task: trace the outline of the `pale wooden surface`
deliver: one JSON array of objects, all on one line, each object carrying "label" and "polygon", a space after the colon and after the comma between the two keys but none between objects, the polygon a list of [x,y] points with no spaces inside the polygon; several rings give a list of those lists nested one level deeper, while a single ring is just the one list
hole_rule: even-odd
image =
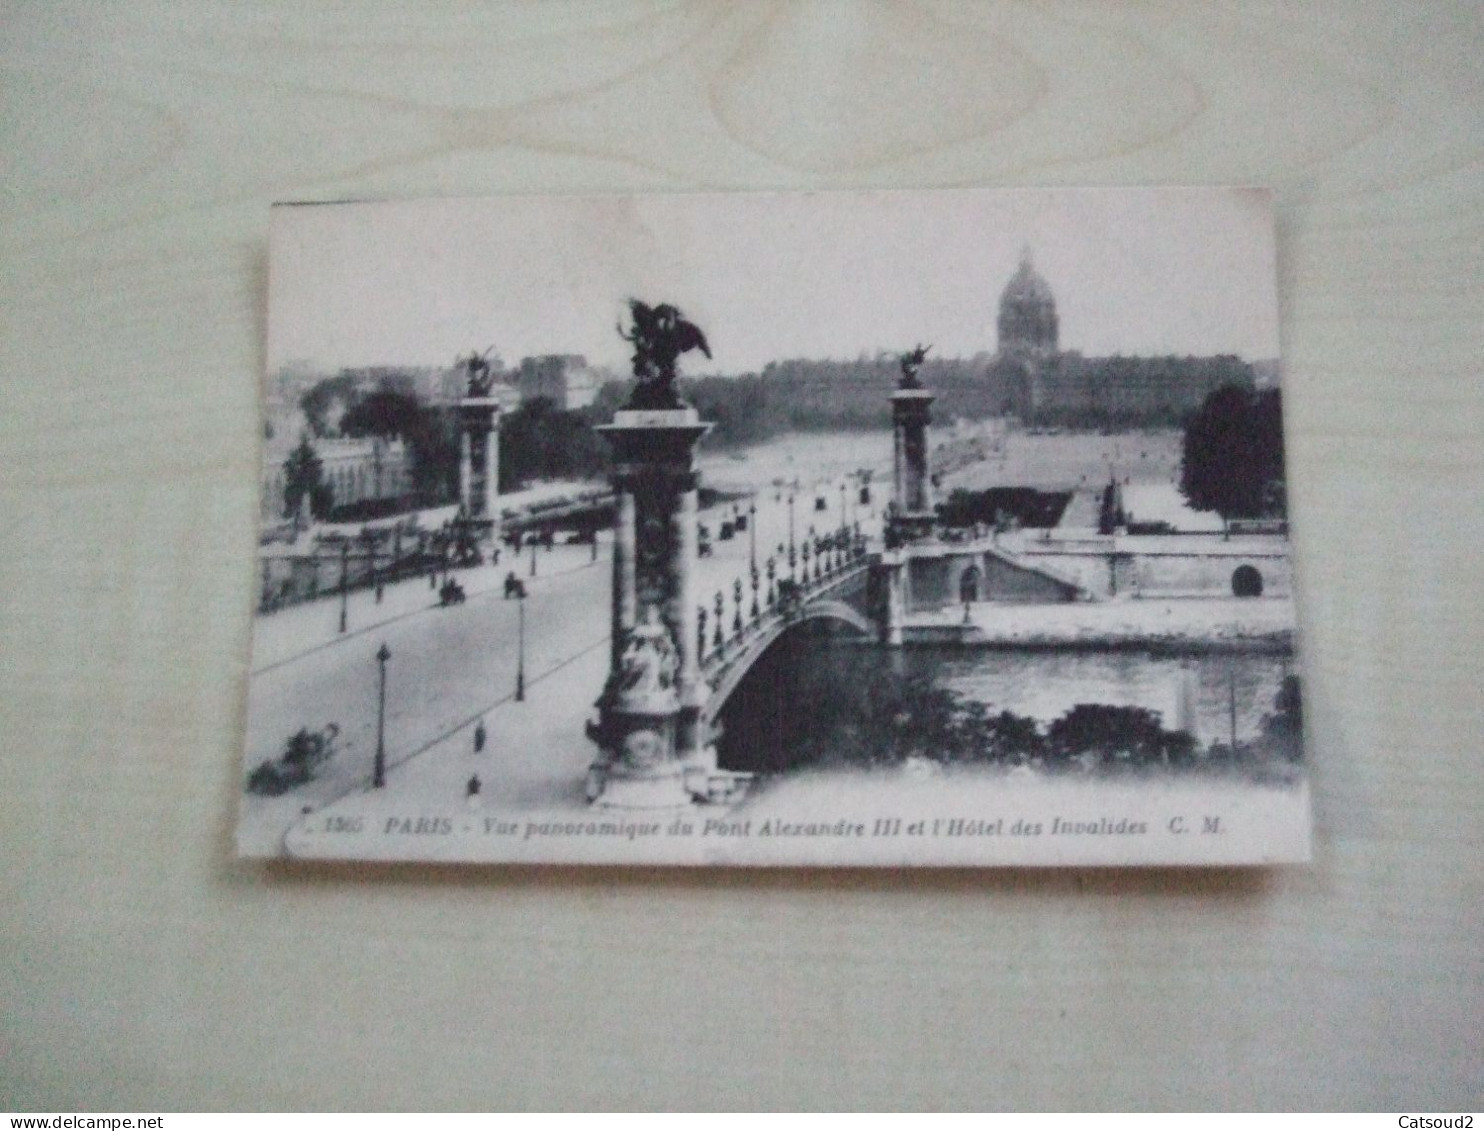
[{"label": "pale wooden surface", "polygon": [[[0,12],[5,152],[0,453],[0,837],[0,1106],[155,1110],[271,1106],[1256,1106],[1479,1107],[1484,1076],[1484,790],[1480,738],[1484,194],[1484,17],[1477,6],[1478,5],[850,5],[374,6],[315,14],[308,5],[8,4]],[[267,207],[272,200],[536,191],[1164,182],[1271,183],[1278,191],[1282,299],[1317,813],[1315,865],[1266,873],[639,874],[251,867],[229,858],[249,612]]]}]

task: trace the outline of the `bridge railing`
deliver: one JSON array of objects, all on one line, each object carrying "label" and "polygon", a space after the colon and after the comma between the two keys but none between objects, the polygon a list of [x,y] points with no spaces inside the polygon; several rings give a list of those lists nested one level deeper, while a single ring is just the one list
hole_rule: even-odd
[{"label": "bridge railing", "polygon": [[791,552],[787,575],[783,575],[778,562],[770,556],[761,569],[754,564],[746,579],[735,577],[730,591],[716,591],[710,606],[699,606],[697,652],[702,667],[712,669],[726,666],[744,652],[751,640],[796,617],[809,602],[859,575],[868,560],[867,542],[857,526],[805,542]]}]

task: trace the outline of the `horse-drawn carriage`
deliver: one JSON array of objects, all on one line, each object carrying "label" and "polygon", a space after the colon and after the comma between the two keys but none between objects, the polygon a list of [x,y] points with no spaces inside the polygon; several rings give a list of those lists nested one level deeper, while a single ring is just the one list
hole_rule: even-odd
[{"label": "horse-drawn carriage", "polygon": [[264,760],[247,778],[247,788],[249,792],[266,796],[279,796],[312,779],[318,769],[336,753],[339,728],[335,723],[330,723],[315,733],[303,727],[286,741],[284,752],[278,760]]}]

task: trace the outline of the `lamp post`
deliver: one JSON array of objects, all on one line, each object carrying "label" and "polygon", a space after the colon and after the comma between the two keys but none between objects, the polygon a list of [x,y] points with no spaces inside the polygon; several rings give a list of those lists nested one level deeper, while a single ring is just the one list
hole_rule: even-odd
[{"label": "lamp post", "polygon": [[789,534],[788,545],[788,559],[790,580],[794,577],[796,554],[794,530],[794,509],[795,497],[791,491],[788,498],[788,530]]},{"label": "lamp post", "polygon": [[373,770],[373,788],[381,788],[385,787],[385,760],[384,727],[386,688],[386,664],[392,654],[384,641],[375,655],[379,666],[377,741]]},{"label": "lamp post", "polygon": [[515,700],[522,703],[525,698],[524,639],[524,628],[525,618],[524,609],[525,593],[523,587],[516,592],[518,607],[518,660],[516,680]]},{"label": "lamp post", "polygon": [[537,546],[539,539],[533,535],[531,538],[531,549],[530,576],[533,578],[537,576]]},{"label": "lamp post", "polygon": [[341,599],[339,623],[339,633],[344,634],[347,630],[348,578],[348,563],[349,545],[348,541],[341,541],[341,562],[340,591]]},{"label": "lamp post", "polygon": [[364,527],[361,534],[361,540],[365,548],[366,557],[369,572],[368,581],[374,591],[376,604],[380,604],[382,600],[382,583],[377,558],[377,552],[379,540],[375,531],[368,527]]},{"label": "lamp post", "polygon": [[756,555],[756,507],[754,501],[749,504],[748,514],[750,539],[749,552],[749,572],[752,592],[751,617],[755,622],[760,615],[759,592],[760,572]]},{"label": "lamp post", "polygon": [[756,508],[755,503],[750,503],[748,513],[749,521],[748,525],[749,533],[749,562],[754,575],[757,569],[756,550]]}]

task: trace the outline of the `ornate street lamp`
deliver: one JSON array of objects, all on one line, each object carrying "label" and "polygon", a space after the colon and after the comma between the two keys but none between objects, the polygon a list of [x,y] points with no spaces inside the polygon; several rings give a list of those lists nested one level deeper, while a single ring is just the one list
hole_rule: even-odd
[{"label": "ornate street lamp", "polygon": [[386,664],[392,654],[384,641],[375,655],[379,666],[378,715],[377,728],[377,741],[373,769],[373,788],[381,788],[385,787],[385,768],[384,724],[386,691]]},{"label": "ornate street lamp", "polygon": [[697,605],[697,660],[698,664],[704,658],[706,651],[706,624],[708,617],[708,611],[704,605]]},{"label": "ornate street lamp", "polygon": [[733,631],[736,635],[741,633],[743,622],[742,618],[743,598],[743,585],[741,577],[734,579],[733,593],[735,608]]},{"label": "ornate street lamp", "polygon": [[348,541],[341,541],[341,550],[340,594],[341,598],[339,625],[339,633],[344,634],[347,630],[348,578],[348,563],[349,545]]},{"label": "ornate street lamp", "polygon": [[523,586],[516,592],[518,608],[518,661],[516,681],[515,700],[522,703],[525,697],[524,638],[525,616],[524,612],[525,590]]},{"label": "ornate street lamp", "polygon": [[755,503],[750,503],[748,513],[749,521],[748,525],[749,533],[749,561],[753,573],[755,576],[757,571],[756,550],[756,510]]},{"label": "ornate street lamp", "polygon": [[791,491],[788,500],[789,529],[788,548],[789,575],[791,580],[795,577],[796,552],[794,530],[794,506],[795,498]]},{"label": "ornate street lamp", "polygon": [[768,580],[767,599],[768,608],[772,608],[776,602],[775,577],[776,571],[775,560],[771,555],[767,560],[766,565],[766,571]]}]

